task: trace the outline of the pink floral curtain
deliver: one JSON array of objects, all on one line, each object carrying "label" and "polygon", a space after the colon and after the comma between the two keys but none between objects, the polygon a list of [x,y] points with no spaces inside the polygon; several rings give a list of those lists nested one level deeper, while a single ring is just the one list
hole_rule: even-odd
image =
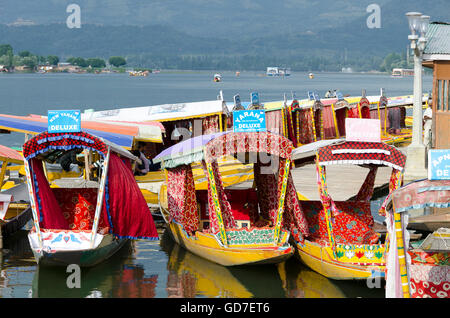
[{"label": "pink floral curtain", "polygon": [[[281,191],[282,175],[284,173],[285,159],[280,159],[279,171],[275,174],[261,173],[261,164],[255,164],[255,181],[257,186],[261,215],[264,219],[271,220],[272,224],[275,224],[276,220],[279,200]],[[291,172],[289,172],[287,187],[285,197],[285,207],[282,222],[282,228],[289,230],[290,232],[298,235],[300,231],[303,236],[309,236],[309,229],[308,224],[299,203],[297,193],[295,189]]]},{"label": "pink floral curtain", "polygon": [[266,125],[267,131],[281,135],[283,135],[283,126],[282,128],[283,123],[282,114],[282,110],[276,110],[278,111],[274,111],[266,112]]},{"label": "pink floral curtain", "polygon": [[198,228],[199,224],[199,219],[197,207],[197,202],[195,192],[195,185],[191,167],[187,165],[183,165],[173,169],[168,169],[168,183],[167,187],[168,203],[170,217],[183,226],[188,233],[192,235]]},{"label": "pink floral curtain", "polygon": [[336,127],[335,125],[333,111],[331,106],[324,106],[322,110],[323,117],[323,121],[324,139],[328,139],[337,138],[336,133]]},{"label": "pink floral curtain", "polygon": [[[233,228],[237,225],[232,214],[231,206],[229,202],[222,183],[220,174],[217,162],[212,162],[211,165],[213,170],[214,180],[216,185],[217,193],[217,197],[215,198],[212,192],[211,186],[208,180],[208,202],[209,208],[210,228],[211,232],[215,234],[219,232],[219,222],[217,216],[217,212],[215,208],[215,199],[219,201],[222,217],[225,229],[229,228]],[[208,176],[208,173],[205,161],[202,161],[202,165],[205,175]]]}]

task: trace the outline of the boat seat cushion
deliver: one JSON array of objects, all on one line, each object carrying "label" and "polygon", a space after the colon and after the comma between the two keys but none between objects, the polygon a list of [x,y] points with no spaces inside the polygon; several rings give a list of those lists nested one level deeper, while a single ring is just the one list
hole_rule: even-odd
[{"label": "boat seat cushion", "polygon": [[[226,189],[225,193],[230,204],[233,216],[236,221],[252,221],[257,212],[257,192],[253,189]],[[196,196],[197,202],[199,206],[200,220],[209,220],[208,207],[208,195],[207,190],[196,190]]]},{"label": "boat seat cushion", "polygon": [[[332,224],[334,237],[336,243],[351,244],[374,244],[378,242],[379,238],[378,234],[372,229],[374,221],[370,211],[370,202],[360,202],[344,201],[335,203],[337,210],[334,214]],[[320,201],[300,201],[309,225],[310,236],[307,239],[322,244],[327,244],[329,240],[324,209]]]},{"label": "boat seat cushion", "polygon": [[[70,230],[91,230],[93,221],[95,214],[95,210],[97,198],[97,189],[89,188],[72,189],[56,188],[53,191],[62,211],[64,218],[68,221]],[[100,217],[99,228],[105,227],[103,220]]]},{"label": "boat seat cushion", "polygon": [[230,203],[233,216],[236,221],[254,221],[255,210],[257,207],[258,198],[255,189],[250,188],[248,189],[226,189],[225,192]]},{"label": "boat seat cushion", "polygon": [[337,243],[369,244],[375,244],[379,241],[379,236],[373,229],[374,221],[370,209],[370,202],[340,201],[342,202],[335,202],[337,210],[334,214],[333,231]]}]

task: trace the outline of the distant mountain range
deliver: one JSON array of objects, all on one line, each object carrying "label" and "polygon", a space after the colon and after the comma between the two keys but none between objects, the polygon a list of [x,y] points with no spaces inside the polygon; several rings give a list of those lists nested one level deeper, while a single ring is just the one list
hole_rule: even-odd
[{"label": "distant mountain range", "polygon": [[[368,29],[366,20],[370,13],[365,10],[374,0],[323,0],[319,1],[297,0],[274,1],[270,0],[152,0],[145,1],[127,0],[86,0],[68,1],[62,0],[40,1],[30,0],[8,1],[0,0],[0,43],[10,43],[16,51],[27,50],[36,54],[47,55],[54,54],[64,58],[71,56],[96,57],[108,57],[114,55],[126,56],[137,65],[142,58],[146,61],[152,59],[189,58],[193,56],[206,56],[225,59],[259,57],[262,63],[267,61],[292,63],[297,60],[308,58],[320,58],[339,61],[342,65],[351,65],[354,61],[382,57],[391,52],[406,52],[409,31],[405,13],[409,11],[419,11],[431,16],[431,21],[450,21],[450,0],[423,1],[419,0],[377,0],[381,8],[381,29]],[[81,9],[81,29],[69,29],[65,22],[69,14],[65,11],[69,3],[77,3]]]}]

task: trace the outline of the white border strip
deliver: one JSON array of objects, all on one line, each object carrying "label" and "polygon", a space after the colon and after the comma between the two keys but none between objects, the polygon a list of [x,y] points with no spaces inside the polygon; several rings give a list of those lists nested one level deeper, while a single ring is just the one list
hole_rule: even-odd
[{"label": "white border strip", "polygon": [[391,155],[391,152],[387,150],[379,149],[363,149],[359,150],[353,149],[340,149],[336,150],[332,150],[332,155],[337,154],[352,153],[356,154],[361,153],[376,153],[388,155]]},{"label": "white border strip", "polygon": [[378,160],[336,160],[334,161],[328,161],[320,162],[319,165],[324,166],[330,165],[349,164],[359,165],[362,164],[376,164],[381,165],[388,166],[400,171],[403,171],[403,168],[390,162]]}]

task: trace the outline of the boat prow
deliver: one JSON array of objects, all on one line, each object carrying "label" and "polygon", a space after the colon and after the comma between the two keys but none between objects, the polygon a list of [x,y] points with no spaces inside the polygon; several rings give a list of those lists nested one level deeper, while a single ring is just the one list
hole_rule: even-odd
[{"label": "boat prow", "polygon": [[31,230],[28,235],[29,243],[37,263],[41,265],[50,266],[67,266],[71,264],[76,264],[83,267],[92,267],[106,260],[117,252],[129,239],[119,239],[110,234],[97,234],[93,247],[90,243],[90,237],[91,231],[45,230],[42,234],[43,244],[40,248],[36,231]]}]

